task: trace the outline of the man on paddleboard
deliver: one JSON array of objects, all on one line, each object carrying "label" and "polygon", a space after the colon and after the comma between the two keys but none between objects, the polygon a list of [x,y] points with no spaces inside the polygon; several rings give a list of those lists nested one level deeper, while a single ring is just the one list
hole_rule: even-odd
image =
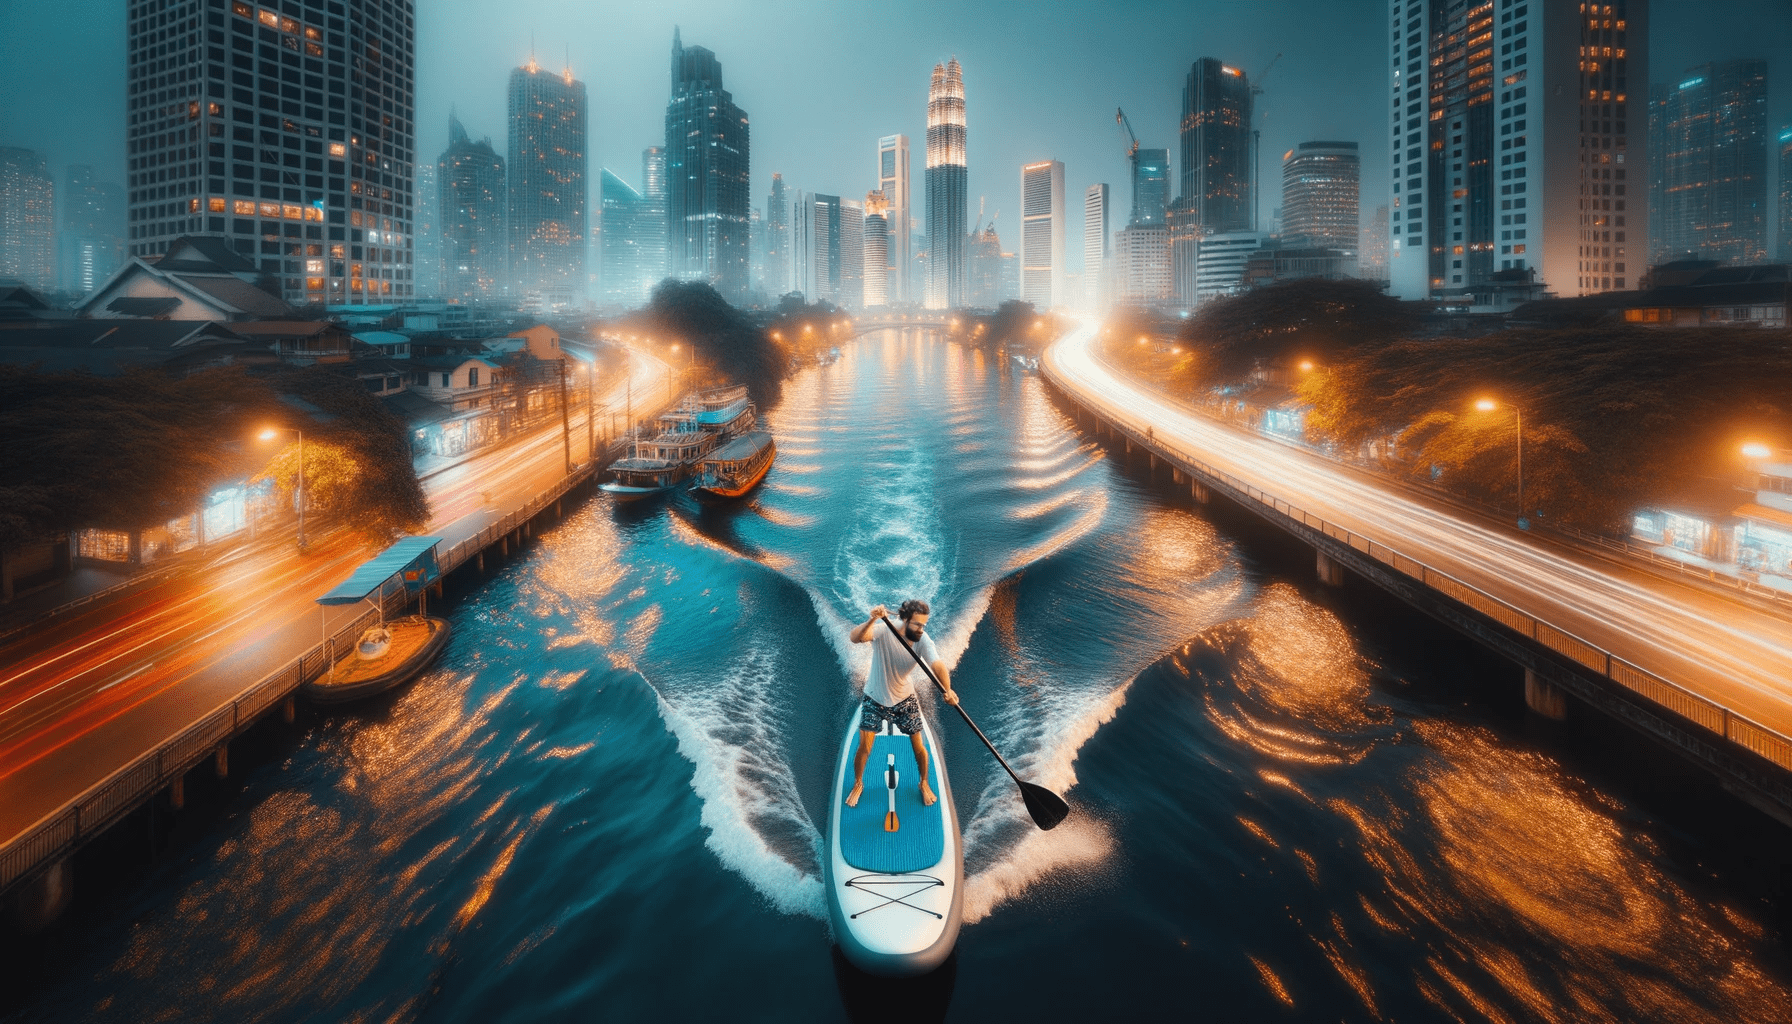
[{"label": "man on paddleboard", "polygon": [[[880,605],[870,610],[868,620],[853,629],[848,637],[854,644],[872,642],[873,652],[860,715],[860,743],[854,759],[855,782],[844,803],[855,807],[863,792],[863,775],[876,734],[885,720],[910,737],[919,772],[921,800],[928,806],[938,800],[928,784],[929,757],[921,735],[922,727],[914,680],[926,678],[897,637],[879,621],[886,616],[886,608]],[[925,659],[944,688],[943,699],[955,706],[958,702],[948,671],[925,627],[930,611],[926,601],[908,599],[899,608],[903,634],[918,655]]]}]

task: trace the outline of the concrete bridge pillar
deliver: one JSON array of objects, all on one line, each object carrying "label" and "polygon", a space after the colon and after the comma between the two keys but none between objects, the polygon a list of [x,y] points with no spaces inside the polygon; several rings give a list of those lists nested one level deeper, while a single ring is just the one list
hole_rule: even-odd
[{"label": "concrete bridge pillar", "polygon": [[1205,505],[1209,503],[1211,497],[1209,489],[1204,484],[1197,480],[1191,482],[1191,495],[1195,501],[1199,504]]},{"label": "concrete bridge pillar", "polygon": [[1555,721],[1563,721],[1567,716],[1567,701],[1565,691],[1541,678],[1531,668],[1525,668],[1524,693],[1526,706],[1543,717]]},{"label": "concrete bridge pillar", "polygon": [[292,724],[296,718],[296,700],[295,696],[289,694],[283,701],[281,707],[281,713],[284,724]]},{"label": "concrete bridge pillar", "polygon": [[1334,560],[1323,550],[1316,550],[1316,573],[1320,582],[1329,586],[1337,587],[1343,585],[1343,566],[1338,562]]},{"label": "concrete bridge pillar", "polygon": [[173,810],[178,811],[184,809],[184,772],[174,778],[170,785],[170,804]]},{"label": "concrete bridge pillar", "polygon": [[214,753],[214,770],[217,778],[224,779],[228,777],[229,768],[228,747],[228,742],[224,742],[217,747]]},{"label": "concrete bridge pillar", "polygon": [[72,866],[67,859],[56,861],[35,878],[12,893],[7,900],[7,916],[18,933],[28,935],[41,931],[57,920],[70,904],[73,892]]},{"label": "concrete bridge pillar", "polygon": [[1172,478],[1174,483],[1179,484],[1183,482],[1183,476],[1181,470],[1173,466],[1172,471]]},{"label": "concrete bridge pillar", "polygon": [[500,551],[502,556],[508,556],[509,552],[509,534],[506,534],[500,538]]},{"label": "concrete bridge pillar", "polygon": [[485,562],[483,549],[476,554],[477,569],[482,575],[485,571]]},{"label": "concrete bridge pillar", "polygon": [[1129,436],[1124,442],[1125,453],[1129,455],[1132,453],[1132,442]]},{"label": "concrete bridge pillar", "polygon": [[1148,455],[1149,468],[1155,470],[1157,463],[1157,458],[1154,452]]}]

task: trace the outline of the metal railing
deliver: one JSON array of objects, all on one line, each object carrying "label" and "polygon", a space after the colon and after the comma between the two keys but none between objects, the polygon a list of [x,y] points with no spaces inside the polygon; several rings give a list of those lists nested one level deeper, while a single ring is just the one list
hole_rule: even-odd
[{"label": "metal railing", "polygon": [[[404,608],[412,599],[402,587],[385,598],[383,610],[369,609],[286,664],[268,674],[160,744],[105,777],[0,846],[0,893],[47,862],[68,856],[84,842],[109,827],[308,682],[321,676],[331,664],[332,652],[350,646],[368,626]],[[598,471],[589,464],[534,497],[496,523],[451,547],[439,560],[443,575],[448,573],[503,536],[515,530]]]},{"label": "metal railing", "polygon": [[[1759,724],[1681,686],[1641,668],[1584,639],[1567,632],[1511,604],[1382,543],[1340,527],[1221,470],[1155,436],[1148,438],[1091,407],[1090,412],[1103,420],[1109,428],[1172,462],[1182,462],[1182,469],[1220,486],[1235,500],[1257,504],[1369,556],[1587,668],[1651,702],[1786,769],[1792,770],[1792,738]],[[1069,396],[1077,394],[1045,363],[1041,370],[1051,383]]]}]

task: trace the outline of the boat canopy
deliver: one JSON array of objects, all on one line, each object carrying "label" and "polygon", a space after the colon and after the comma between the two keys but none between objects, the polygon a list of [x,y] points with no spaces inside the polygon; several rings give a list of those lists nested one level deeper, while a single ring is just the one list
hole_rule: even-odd
[{"label": "boat canopy", "polygon": [[400,577],[406,592],[417,593],[440,576],[435,550],[442,537],[404,537],[376,556],[357,567],[347,580],[316,600],[319,605],[337,605],[352,604],[365,600],[376,592],[387,593],[386,585]]}]

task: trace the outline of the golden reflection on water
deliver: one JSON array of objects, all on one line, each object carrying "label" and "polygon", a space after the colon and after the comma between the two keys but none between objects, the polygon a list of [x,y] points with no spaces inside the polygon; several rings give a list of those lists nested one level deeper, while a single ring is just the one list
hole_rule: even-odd
[{"label": "golden reflection on water", "polygon": [[[1377,942],[1417,940],[1428,947],[1416,959],[1395,952],[1395,962],[1414,962],[1411,989],[1439,1011],[1457,1020],[1580,1022],[1670,1021],[1792,1021],[1787,992],[1758,965],[1751,944],[1764,932],[1734,907],[1708,906],[1657,867],[1660,855],[1647,838],[1627,833],[1618,803],[1571,776],[1545,754],[1516,748],[1487,729],[1434,719],[1413,720],[1404,735],[1388,734],[1393,713],[1371,702],[1370,677],[1350,637],[1333,615],[1304,601],[1292,587],[1275,584],[1262,593],[1250,617],[1210,631],[1210,643],[1235,657],[1234,687],[1210,686],[1203,693],[1210,719],[1230,738],[1278,763],[1257,773],[1261,779],[1313,801],[1303,777],[1360,762],[1380,741],[1420,745],[1401,787],[1352,799],[1328,797],[1320,804],[1355,832],[1355,852],[1381,882],[1352,900]],[[1380,1000],[1344,920],[1334,909],[1328,931],[1307,926],[1309,937],[1371,1015],[1380,1017]],[[1240,827],[1271,848],[1281,848],[1274,819],[1238,814]],[[1267,992],[1292,1006],[1289,989],[1264,962],[1252,956]],[[1320,865],[1303,850],[1291,848],[1315,887]]]}]

